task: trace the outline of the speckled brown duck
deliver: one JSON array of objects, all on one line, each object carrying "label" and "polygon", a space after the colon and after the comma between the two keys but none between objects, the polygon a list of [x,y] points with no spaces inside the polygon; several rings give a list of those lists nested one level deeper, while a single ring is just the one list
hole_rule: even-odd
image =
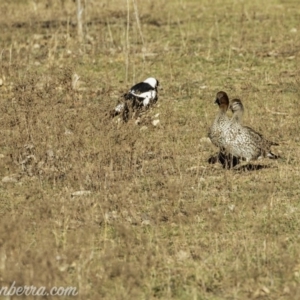
[{"label": "speckled brown duck", "polygon": [[219,107],[219,111],[212,125],[209,130],[208,136],[213,144],[217,147],[223,152],[225,148],[226,144],[226,133],[229,129],[231,125],[231,122],[226,113],[228,109],[229,105],[229,100],[228,96],[226,92],[221,91],[217,93],[215,102]]},{"label": "speckled brown duck", "polygon": [[235,99],[231,101],[230,108],[233,113],[229,130],[225,134],[225,143],[224,147],[226,152],[236,157],[243,158],[248,162],[263,157],[276,158],[278,157],[271,152],[271,146],[279,144],[270,141],[264,138],[263,135],[257,132],[251,128],[247,126],[242,126],[242,121],[244,109],[243,103],[239,99]]},{"label": "speckled brown duck", "polygon": [[[231,161],[231,166],[234,157],[237,161],[240,159],[244,159],[248,162],[263,157],[276,158],[278,157],[271,152],[271,146],[278,144],[265,139],[262,135],[251,128],[247,126],[243,126],[242,124],[244,109],[242,102],[238,99],[233,99],[229,105],[229,99],[227,93],[226,92],[221,91],[217,93],[216,102],[219,106],[219,112],[214,121],[209,131],[208,135],[213,144],[219,148],[220,152],[218,156],[223,155],[223,157],[226,162]],[[233,114],[230,120],[226,114],[229,107]]]}]

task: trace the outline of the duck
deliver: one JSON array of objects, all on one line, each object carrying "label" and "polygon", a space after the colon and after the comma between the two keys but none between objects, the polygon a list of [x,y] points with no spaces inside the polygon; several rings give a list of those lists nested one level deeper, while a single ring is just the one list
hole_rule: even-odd
[{"label": "duck", "polygon": [[208,136],[211,141],[215,146],[219,148],[221,152],[224,152],[226,147],[226,136],[232,122],[231,121],[227,115],[227,111],[229,107],[229,98],[226,92],[222,91],[219,91],[216,96],[215,102],[219,107],[219,111],[212,125],[209,130]]},{"label": "duck", "polygon": [[233,114],[230,123],[229,129],[226,134],[224,147],[226,152],[235,157],[243,159],[248,163],[252,160],[260,159],[266,157],[274,159],[279,157],[271,152],[271,146],[278,146],[279,144],[268,140],[260,133],[250,127],[242,125],[242,120],[244,111],[244,107],[240,99],[233,99],[230,104],[230,109]]},{"label": "duck", "polygon": [[[279,157],[271,152],[271,146],[276,146],[279,144],[266,139],[259,133],[250,127],[242,125],[243,121],[244,107],[242,101],[239,99],[234,99],[229,102],[229,98],[226,92],[221,91],[217,93],[215,102],[219,107],[219,111],[211,127],[210,127],[208,135],[211,141],[219,150],[218,158],[225,162],[226,165],[233,166],[234,160],[238,165],[241,159],[246,160],[246,164],[253,160],[259,159],[265,157],[276,159]],[[230,118],[226,115],[229,108],[232,112],[232,117]]]},{"label": "duck", "polygon": [[216,96],[215,102],[219,107],[219,112],[209,130],[209,134],[208,135],[211,141],[215,146],[219,148],[219,153],[216,155],[210,157],[208,161],[210,163],[214,163],[218,162],[222,164],[224,168],[232,168],[239,164],[239,158],[233,156],[226,150],[227,146],[226,141],[226,136],[230,129],[232,122],[236,119],[237,121],[240,114],[242,119],[242,112],[238,111],[237,110],[231,119],[227,116],[227,111],[229,107],[229,98],[226,92],[222,91],[219,91]]}]

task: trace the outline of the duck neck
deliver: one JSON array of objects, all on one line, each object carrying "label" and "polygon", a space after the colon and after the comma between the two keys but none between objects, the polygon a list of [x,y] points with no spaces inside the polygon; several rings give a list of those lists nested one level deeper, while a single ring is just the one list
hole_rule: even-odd
[{"label": "duck neck", "polygon": [[222,115],[226,114],[226,113],[228,109],[228,105],[222,104],[221,104],[219,108],[220,110],[220,115]]},{"label": "duck neck", "polygon": [[243,113],[243,111],[235,111],[233,114],[232,119],[233,121],[238,123],[242,123]]}]

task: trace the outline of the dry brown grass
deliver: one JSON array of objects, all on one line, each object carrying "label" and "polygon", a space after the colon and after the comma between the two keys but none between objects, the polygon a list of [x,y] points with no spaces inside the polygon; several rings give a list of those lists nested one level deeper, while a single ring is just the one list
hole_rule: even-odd
[{"label": "dry brown grass", "polygon": [[[76,34],[76,5],[71,1],[7,1],[0,3],[0,74],[3,84],[0,88],[1,113],[0,170],[0,194],[1,204],[0,273],[1,287],[16,281],[16,285],[55,286],[77,286],[81,299],[300,299],[300,269],[299,138],[299,89],[300,11],[297,1],[212,1],[129,1],[129,29],[127,33],[127,1],[88,1],[84,15],[85,42],[79,46]],[[217,111],[213,103],[216,92],[221,89],[243,100],[246,110],[245,123],[281,144],[273,150],[283,157],[277,161],[264,160],[256,163],[266,167],[255,171],[225,170],[217,165],[209,165],[206,160],[217,151],[206,139],[208,129]],[[130,85],[149,76],[157,76],[163,88],[159,93],[158,104],[147,113],[139,127],[132,121],[122,124],[105,116]],[[77,87],[72,87],[72,77],[76,72],[80,77]],[[159,112],[160,125],[155,127],[150,123]],[[89,195],[71,196],[75,191],[90,191]],[[135,13],[133,3],[137,3],[138,19]]]}]

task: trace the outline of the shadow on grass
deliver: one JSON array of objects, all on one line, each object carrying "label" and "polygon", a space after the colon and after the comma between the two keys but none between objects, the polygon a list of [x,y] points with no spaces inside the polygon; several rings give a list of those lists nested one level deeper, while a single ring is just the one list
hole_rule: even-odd
[{"label": "shadow on grass", "polygon": [[236,171],[254,171],[263,169],[267,168],[271,167],[267,165],[255,164],[250,163],[245,165],[241,164],[239,167],[240,162],[241,163],[240,159],[234,156],[223,154],[225,153],[220,152],[216,155],[212,155],[214,156],[209,157],[208,162],[210,164],[220,163],[224,169],[232,169]]},{"label": "shadow on grass", "polygon": [[236,171],[253,171],[269,168],[271,167],[267,165],[256,164],[252,164],[250,163],[246,165],[242,165],[236,168],[233,169]]},{"label": "shadow on grass", "polygon": [[224,169],[232,169],[240,163],[239,159],[236,157],[229,155],[227,155],[221,152],[220,152],[216,155],[211,156],[208,160],[208,163],[211,164],[220,163]]}]

